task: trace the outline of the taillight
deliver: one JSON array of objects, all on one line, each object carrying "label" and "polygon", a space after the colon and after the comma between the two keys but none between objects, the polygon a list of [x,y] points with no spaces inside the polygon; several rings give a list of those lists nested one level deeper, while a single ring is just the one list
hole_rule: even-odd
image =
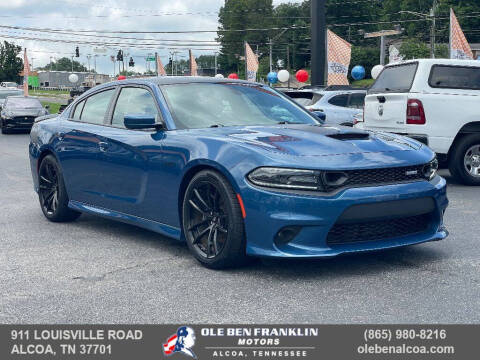
[{"label": "taillight", "polygon": [[423,105],[421,101],[417,99],[408,99],[407,104],[407,110],[406,123],[409,124],[421,125],[426,124],[426,120],[425,113]]}]

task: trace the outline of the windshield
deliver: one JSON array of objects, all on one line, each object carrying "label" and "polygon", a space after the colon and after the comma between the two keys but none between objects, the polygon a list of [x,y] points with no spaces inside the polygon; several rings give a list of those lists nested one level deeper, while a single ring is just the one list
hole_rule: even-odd
[{"label": "windshield", "polygon": [[419,63],[409,63],[409,64],[385,67],[375,82],[370,89],[368,93],[383,92],[408,92],[412,86],[416,72],[417,67]]},{"label": "windshield", "polygon": [[28,98],[10,98],[8,99],[7,100],[6,107],[9,108],[21,109],[26,108],[42,108],[42,106],[39,100],[38,99]]},{"label": "windshield", "polygon": [[203,128],[220,126],[253,125],[269,125],[290,123],[299,124],[319,124],[310,114],[282,95],[269,88],[254,84],[236,83],[191,83],[185,84],[166,85],[162,87],[175,122],[178,129]]}]

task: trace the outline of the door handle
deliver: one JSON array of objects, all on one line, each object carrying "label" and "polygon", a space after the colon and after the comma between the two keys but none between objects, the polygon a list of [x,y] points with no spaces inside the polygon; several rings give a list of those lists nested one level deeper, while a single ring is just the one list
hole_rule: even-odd
[{"label": "door handle", "polygon": [[108,150],[109,144],[106,142],[99,142],[98,144],[100,151],[104,152]]}]

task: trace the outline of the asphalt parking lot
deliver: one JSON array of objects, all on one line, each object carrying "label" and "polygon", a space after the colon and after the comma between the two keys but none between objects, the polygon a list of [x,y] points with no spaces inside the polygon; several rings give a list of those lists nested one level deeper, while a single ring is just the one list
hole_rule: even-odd
[{"label": "asphalt parking lot", "polygon": [[446,224],[451,234],[447,240],[384,252],[347,256],[326,260],[298,261],[261,260],[241,270],[215,271],[204,269],[189,255],[186,245],[139,228],[91,216],[83,215],[77,222],[66,224],[49,223],[43,216],[32,186],[27,150],[29,139],[27,134],[0,135],[0,323],[301,323],[480,323],[480,189],[458,185],[450,178],[447,171],[440,172],[449,182],[450,206],[446,214]]}]

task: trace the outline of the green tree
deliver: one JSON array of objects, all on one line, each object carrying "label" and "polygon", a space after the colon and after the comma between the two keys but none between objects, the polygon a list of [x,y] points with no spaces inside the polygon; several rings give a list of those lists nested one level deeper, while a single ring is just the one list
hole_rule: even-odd
[{"label": "green tree", "polygon": [[430,50],[426,43],[420,41],[420,40],[414,38],[412,39],[404,40],[399,50],[405,60],[411,59],[428,58],[430,55]]},{"label": "green tree", "polygon": [[[255,51],[258,48],[259,53],[266,54],[268,50],[267,42],[270,35],[268,31],[247,31],[244,29],[253,29],[270,28],[272,24],[273,12],[272,0],[225,0],[225,5],[220,9],[219,16],[218,40],[221,44],[221,54],[219,57],[219,62],[222,69],[227,72],[237,72],[242,76],[244,73],[244,41],[248,42]],[[233,31],[224,31],[222,30],[235,30]]]},{"label": "green tree", "polygon": [[0,42],[0,81],[11,81],[20,82],[21,78],[20,73],[23,69],[23,61],[19,56],[22,50],[20,46],[4,41],[2,45]]},{"label": "green tree", "polygon": [[[42,70],[49,70],[51,69],[55,71],[72,71],[72,60],[67,57],[63,57],[52,63],[44,67],[40,68],[37,69]],[[87,72],[88,70],[85,66],[80,63],[80,62],[73,60],[73,71],[78,72]]]}]

